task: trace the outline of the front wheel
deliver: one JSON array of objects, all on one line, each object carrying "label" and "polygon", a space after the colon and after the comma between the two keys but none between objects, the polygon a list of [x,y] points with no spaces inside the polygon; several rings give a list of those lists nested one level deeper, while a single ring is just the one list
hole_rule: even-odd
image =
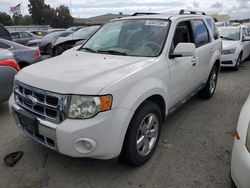
[{"label": "front wheel", "polygon": [[207,82],[205,86],[202,90],[200,90],[198,94],[200,98],[207,99],[211,98],[213,95],[215,91],[217,83],[218,73],[218,68],[214,65],[209,75]]},{"label": "front wheel", "polygon": [[234,68],[235,71],[238,71],[240,67],[241,63],[241,56],[240,54],[237,60],[236,64]]},{"label": "front wheel", "polygon": [[137,166],[144,164],[147,160],[151,158],[157,146],[159,139],[161,128],[162,123],[161,112],[158,106],[154,103],[149,101],[145,101],[136,111],[131,121],[125,137],[122,154],[124,158],[127,163],[132,165]]}]

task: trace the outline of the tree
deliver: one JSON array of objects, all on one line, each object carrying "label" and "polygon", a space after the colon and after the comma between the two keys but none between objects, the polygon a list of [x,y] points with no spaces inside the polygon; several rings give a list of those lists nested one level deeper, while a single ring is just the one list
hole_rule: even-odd
[{"label": "tree", "polygon": [[21,25],[19,24],[22,18],[22,14],[18,13],[14,13],[12,17],[12,19],[14,23],[14,25]]},{"label": "tree", "polygon": [[13,22],[10,15],[4,12],[0,12],[0,23],[2,23],[2,24],[7,26],[12,25],[13,25]]},{"label": "tree", "polygon": [[49,7],[51,6],[46,4],[45,5],[44,0],[29,0],[30,4],[28,5],[29,11],[29,12],[32,16],[32,19],[34,24],[45,25],[50,25],[53,27],[68,27],[72,25],[73,25],[73,18],[70,14],[69,8],[67,6],[61,5],[61,6],[56,8],[56,9]]},{"label": "tree", "polygon": [[73,25],[73,21],[74,21],[72,16],[70,14],[69,8],[66,6],[62,5],[58,7],[57,7],[55,11],[56,15],[55,16],[54,24],[52,25],[53,27],[62,28],[66,28]]},{"label": "tree", "polygon": [[32,25],[33,23],[32,16],[30,15],[26,15],[22,17],[19,22],[19,25]]},{"label": "tree", "polygon": [[38,24],[40,25],[44,24],[43,10],[45,5],[44,2],[44,0],[29,0],[30,4],[28,5],[29,11],[29,13],[32,15],[32,19],[34,24]]}]

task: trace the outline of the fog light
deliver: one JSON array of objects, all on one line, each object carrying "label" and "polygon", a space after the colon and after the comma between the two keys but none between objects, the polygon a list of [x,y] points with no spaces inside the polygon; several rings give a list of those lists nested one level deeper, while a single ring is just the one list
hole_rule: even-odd
[{"label": "fog light", "polygon": [[95,141],[89,138],[79,138],[81,139],[77,139],[74,143],[74,147],[77,152],[82,153],[89,153],[93,151],[96,147],[97,145]]}]

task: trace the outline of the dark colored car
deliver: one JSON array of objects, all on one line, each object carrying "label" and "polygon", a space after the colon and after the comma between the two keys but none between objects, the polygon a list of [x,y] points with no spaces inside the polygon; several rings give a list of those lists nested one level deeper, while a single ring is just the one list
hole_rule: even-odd
[{"label": "dark colored car", "polygon": [[11,36],[8,30],[0,23],[0,38],[6,39],[7,40],[11,40]]},{"label": "dark colored car", "polygon": [[56,56],[59,55],[65,51],[75,46],[84,44],[86,40],[87,40],[101,27],[99,26],[92,26],[88,27],[82,28],[71,34],[66,37],[59,37],[53,45],[52,48],[52,56]]},{"label": "dark colored car", "polygon": [[42,38],[32,33],[23,31],[21,32],[11,32],[11,36],[12,40],[13,41],[20,44],[25,45],[27,44],[27,42],[33,39],[35,39]]},{"label": "dark colored car", "polygon": [[21,68],[22,68],[31,64],[33,64],[42,60],[38,47],[28,47],[14,42],[3,39],[0,39],[0,48],[5,49],[7,49],[13,53],[15,59]]},{"label": "dark colored car", "polygon": [[16,74],[20,69],[14,58],[14,57],[13,53],[8,50],[2,49],[0,47],[0,103],[1,103],[8,100],[13,90],[13,88],[14,78]]},{"label": "dark colored car", "polygon": [[49,49],[51,49],[51,47],[57,39],[57,38],[62,36],[65,37],[72,33],[73,32],[67,31],[56,31],[58,32],[53,32],[48,34],[42,38],[32,40],[27,43],[27,46],[38,46],[42,54],[47,54],[49,53]]}]

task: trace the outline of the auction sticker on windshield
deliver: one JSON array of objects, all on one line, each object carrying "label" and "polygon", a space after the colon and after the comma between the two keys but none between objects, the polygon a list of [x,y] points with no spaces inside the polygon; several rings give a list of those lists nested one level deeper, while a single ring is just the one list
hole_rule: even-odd
[{"label": "auction sticker on windshield", "polygon": [[169,24],[168,23],[167,21],[157,20],[147,20],[145,24],[145,25],[150,26],[156,26],[165,27]]}]

